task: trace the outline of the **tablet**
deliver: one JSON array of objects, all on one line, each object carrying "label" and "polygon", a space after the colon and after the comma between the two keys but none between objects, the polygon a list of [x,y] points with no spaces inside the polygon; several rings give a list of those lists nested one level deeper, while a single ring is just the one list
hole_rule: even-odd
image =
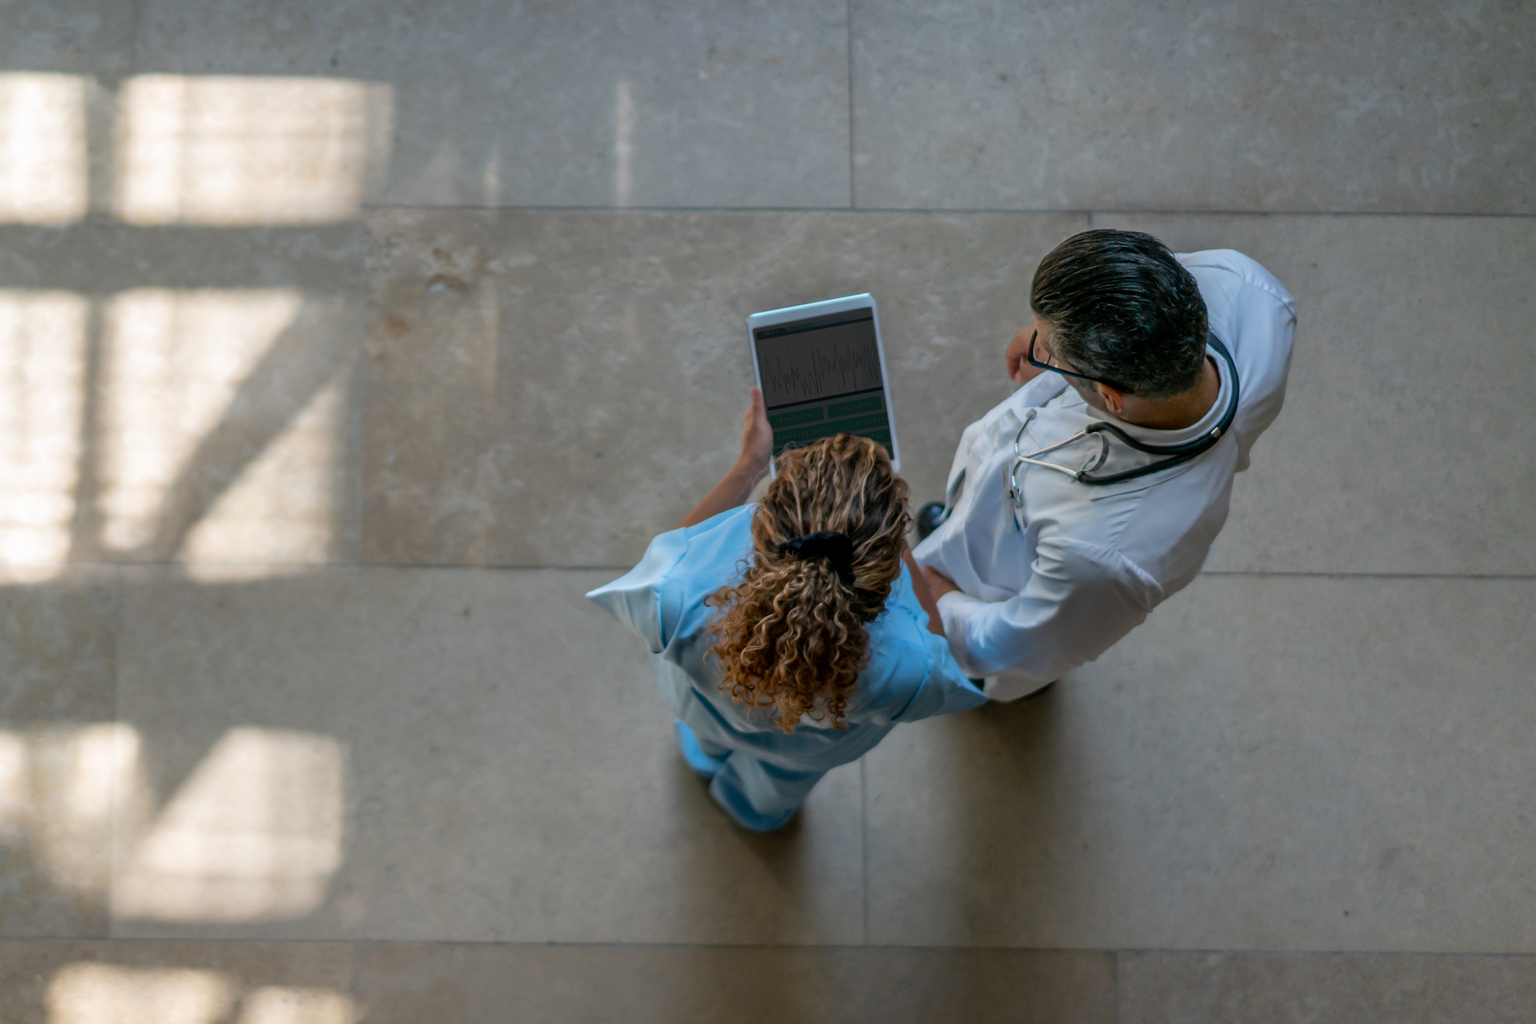
[{"label": "tablet", "polygon": [[804,446],[832,434],[847,433],[870,438],[885,446],[897,471],[901,467],[874,297],[867,293],[752,314],[748,319],[748,331],[757,382],[764,395],[767,415],[774,432],[773,449],[775,458],[785,449]]}]

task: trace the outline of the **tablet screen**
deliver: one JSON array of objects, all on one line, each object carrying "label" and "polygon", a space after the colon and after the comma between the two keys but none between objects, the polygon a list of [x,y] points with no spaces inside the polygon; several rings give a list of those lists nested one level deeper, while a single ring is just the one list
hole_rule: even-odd
[{"label": "tablet screen", "polygon": [[802,447],[824,437],[844,432],[870,438],[892,451],[892,439],[872,310],[860,308],[754,330],[760,379],[769,421],[774,429],[774,456],[791,447]]}]

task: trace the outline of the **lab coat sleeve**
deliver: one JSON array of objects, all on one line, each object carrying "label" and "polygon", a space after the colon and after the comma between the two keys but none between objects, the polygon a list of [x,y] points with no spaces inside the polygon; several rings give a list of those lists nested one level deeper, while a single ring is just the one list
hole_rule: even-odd
[{"label": "lab coat sleeve", "polygon": [[972,677],[989,676],[1005,670],[1034,684],[1022,693],[1054,681],[1070,669],[1094,659],[1142,622],[1165,594],[1154,578],[1114,549],[1065,538],[1041,538],[1030,577],[1022,593],[1003,601],[987,602],[955,591],[942,596],[937,605],[959,667]]},{"label": "lab coat sleeve", "polygon": [[924,631],[930,668],[926,678],[906,707],[890,720],[894,722],[910,722],[930,717],[967,710],[987,703],[987,696],[966,677],[953,656],[945,638]]},{"label": "lab coat sleeve", "polygon": [[660,535],[653,539],[640,563],[623,577],[587,593],[588,598],[645,641],[653,655],[663,651],[678,620],[680,609],[668,607],[668,594],[664,585],[687,550],[689,537],[686,530],[678,529]]}]

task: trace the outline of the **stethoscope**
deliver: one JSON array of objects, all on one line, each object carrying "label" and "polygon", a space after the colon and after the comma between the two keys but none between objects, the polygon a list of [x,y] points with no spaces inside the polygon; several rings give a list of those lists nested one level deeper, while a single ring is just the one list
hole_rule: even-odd
[{"label": "stethoscope", "polygon": [[[1009,493],[1016,510],[1024,508],[1024,495],[1017,479],[1018,469],[1027,464],[1055,470],[1088,485],[1108,485],[1140,477],[1188,462],[1213,447],[1226,433],[1234,420],[1239,400],[1239,378],[1233,357],[1214,333],[1208,335],[1208,347],[1213,349],[1224,359],[1230,370],[1232,385],[1229,402],[1219,423],[1208,432],[1191,441],[1175,445],[1151,445],[1135,439],[1119,428],[1106,422],[1093,422],[1082,430],[1059,442],[1026,454],[1020,450],[1022,435],[1036,417],[1038,410],[1031,408],[1025,416],[1013,443],[1015,459],[1009,474]],[[1125,471],[1100,476],[1092,475],[1109,457],[1109,441],[1106,432],[1114,435],[1131,448],[1144,453],[1166,456],[1160,460]],[[1092,464],[1077,470],[1040,458],[1088,436],[1096,436],[1100,443],[1099,454]]]}]

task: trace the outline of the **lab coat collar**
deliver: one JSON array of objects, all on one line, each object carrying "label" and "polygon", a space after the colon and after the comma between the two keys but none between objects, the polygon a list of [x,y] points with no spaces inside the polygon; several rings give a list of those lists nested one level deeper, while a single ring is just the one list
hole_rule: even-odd
[{"label": "lab coat collar", "polygon": [[1216,399],[1209,410],[1195,424],[1176,430],[1161,430],[1128,423],[1103,410],[1090,407],[1075,390],[1070,390],[1062,403],[1062,408],[1080,412],[1091,418],[1112,424],[1138,440],[1153,445],[1176,445],[1192,441],[1210,432],[1221,420],[1232,399],[1232,382],[1230,369],[1224,360],[1212,353],[1207,356],[1214,361],[1220,377],[1220,387]]}]

